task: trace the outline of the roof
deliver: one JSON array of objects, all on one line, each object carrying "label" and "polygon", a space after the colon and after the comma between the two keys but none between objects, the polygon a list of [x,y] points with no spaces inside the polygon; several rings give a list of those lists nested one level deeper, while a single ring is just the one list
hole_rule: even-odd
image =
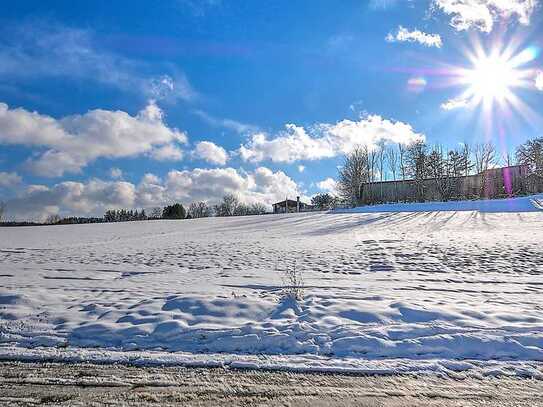
[{"label": "roof", "polygon": [[[295,200],[287,199],[273,204],[273,205],[284,206],[286,205],[286,202],[288,202],[288,206],[295,206],[297,205],[297,201]],[[300,206],[312,206],[304,202],[300,201]]]}]

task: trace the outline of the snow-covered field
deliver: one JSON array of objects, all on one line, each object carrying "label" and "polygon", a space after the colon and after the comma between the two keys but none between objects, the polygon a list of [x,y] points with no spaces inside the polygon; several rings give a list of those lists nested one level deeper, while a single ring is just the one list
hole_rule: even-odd
[{"label": "snow-covered field", "polygon": [[[543,214],[537,201],[525,198],[506,202],[509,208],[517,206],[517,211],[474,211],[465,204],[435,212],[320,213],[171,221],[13,228],[0,228],[0,358],[112,361],[151,364],[229,365],[280,368],[385,372],[463,372],[486,375],[509,374],[543,377]],[[282,298],[282,269],[295,266],[302,273],[306,286],[304,299],[298,302]]]}]

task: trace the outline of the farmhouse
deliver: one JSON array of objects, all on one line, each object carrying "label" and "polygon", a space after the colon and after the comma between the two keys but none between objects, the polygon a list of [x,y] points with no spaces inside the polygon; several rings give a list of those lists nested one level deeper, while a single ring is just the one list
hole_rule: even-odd
[{"label": "farmhouse", "polygon": [[279,202],[273,204],[273,212],[277,214],[278,213],[282,213],[301,212],[313,210],[314,206],[308,204],[300,201],[299,195],[295,200],[288,199],[288,198],[283,201]]}]

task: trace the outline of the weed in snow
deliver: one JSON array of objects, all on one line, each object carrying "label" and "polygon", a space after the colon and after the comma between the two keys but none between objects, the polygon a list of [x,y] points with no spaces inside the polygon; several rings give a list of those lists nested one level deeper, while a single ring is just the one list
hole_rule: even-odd
[{"label": "weed in snow", "polygon": [[302,301],[304,294],[304,285],[303,276],[301,272],[297,267],[295,261],[292,266],[288,266],[283,270],[283,274],[282,281],[283,279],[282,298],[285,299],[292,299],[296,301]]}]

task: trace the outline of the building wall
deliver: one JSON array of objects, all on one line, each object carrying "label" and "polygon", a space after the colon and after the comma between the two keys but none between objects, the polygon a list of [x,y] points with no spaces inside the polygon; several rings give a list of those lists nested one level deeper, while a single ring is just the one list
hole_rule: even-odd
[{"label": "building wall", "polygon": [[397,201],[404,202],[421,201],[439,201],[447,198],[452,200],[458,199],[495,198],[513,196],[521,194],[543,192],[543,180],[539,177],[529,177],[527,166],[515,166],[492,169],[480,174],[448,179],[448,185],[450,193],[443,194],[438,185],[439,181],[444,185],[443,180],[427,179],[418,183],[413,180],[380,182],[364,184],[362,195],[362,203],[366,204],[370,203],[393,202]]}]

